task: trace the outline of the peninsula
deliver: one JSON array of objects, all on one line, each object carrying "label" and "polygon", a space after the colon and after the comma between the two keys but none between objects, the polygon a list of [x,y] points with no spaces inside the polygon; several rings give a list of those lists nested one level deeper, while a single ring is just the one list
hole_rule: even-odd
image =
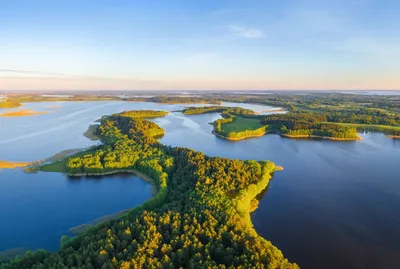
[{"label": "peninsula", "polygon": [[138,171],[151,178],[158,191],[155,196],[140,206],[122,213],[116,218],[92,226],[80,235],[73,238],[63,237],[60,250],[55,253],[40,251],[15,260],[1,268],[17,268],[29,262],[31,266],[40,265],[47,268],[63,266],[68,267],[92,265],[101,268],[110,263],[120,268],[142,267],[149,263],[158,268],[168,266],[172,268],[190,266],[194,268],[205,267],[264,267],[269,265],[274,268],[298,268],[298,266],[289,262],[276,247],[256,233],[251,222],[250,213],[256,206],[255,197],[267,187],[273,172],[282,169],[270,161],[244,161],[210,157],[187,148],[175,148],[160,144],[155,138],[163,129],[156,124],[136,116],[138,112],[115,114],[102,118],[97,134],[102,140],[102,145],[69,157],[55,165],[47,165],[45,170],[56,170],[65,172],[71,176],[94,175],[106,174],[121,171]]}]

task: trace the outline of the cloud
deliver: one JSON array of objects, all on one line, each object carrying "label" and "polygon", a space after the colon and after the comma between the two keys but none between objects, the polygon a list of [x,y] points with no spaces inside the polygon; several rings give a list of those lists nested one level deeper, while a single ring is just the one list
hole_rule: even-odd
[{"label": "cloud", "polygon": [[264,37],[264,35],[263,31],[258,29],[247,27],[236,25],[229,25],[229,29],[232,35],[239,38],[255,39]]}]

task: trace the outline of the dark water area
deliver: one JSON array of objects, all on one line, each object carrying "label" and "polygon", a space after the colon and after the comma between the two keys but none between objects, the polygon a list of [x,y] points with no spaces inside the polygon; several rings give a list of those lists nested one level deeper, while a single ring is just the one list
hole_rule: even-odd
[{"label": "dark water area", "polygon": [[0,251],[12,248],[23,248],[32,249],[45,248],[53,251],[59,249],[61,236],[69,234],[69,229],[75,226],[92,221],[97,218],[139,205],[151,197],[152,187],[149,183],[136,176],[130,175],[117,175],[100,178],[70,178],[60,173],[45,173],[27,174],[20,170],[5,170],[0,172]]},{"label": "dark water area", "polygon": [[[400,156],[400,140],[391,139],[381,134],[362,133],[362,141],[346,142],[315,140],[294,140],[272,135],[235,142],[223,140],[211,134],[212,126],[208,124],[221,116],[214,114],[185,116],[177,111],[165,117],[153,120],[165,129],[165,135],[160,141],[167,145],[187,147],[204,152],[208,155],[240,159],[270,160],[286,169],[275,174],[267,190],[261,198],[259,207],[252,215],[253,224],[260,234],[279,248],[290,261],[296,262],[303,268],[400,268]],[[72,180],[60,174],[52,173],[25,174],[19,170],[1,170],[0,178],[0,249],[28,246],[32,248],[41,247],[53,249],[58,247],[60,238],[68,228],[133,206],[151,197],[151,186],[139,179],[132,177]],[[171,111],[182,109],[185,105],[165,105],[149,103],[103,102],[82,102],[78,103],[61,103],[61,108],[50,114],[36,116],[34,121],[26,117],[11,121],[0,119],[0,159],[19,161],[29,161],[47,157],[65,149],[89,146],[96,143],[82,136],[88,125],[101,116],[129,109],[156,109]],[[32,106],[50,106],[46,103]],[[139,196],[143,191],[148,197]]]},{"label": "dark water area", "polygon": [[[297,140],[282,138],[277,135],[268,135],[263,137],[233,142],[217,138],[211,134],[212,126],[206,123],[215,120],[219,115],[209,114],[182,118],[180,114],[167,122],[165,118],[159,120],[166,132],[162,142],[166,144],[183,146],[202,151],[209,155],[241,159],[271,160],[284,167],[284,171],[275,173],[267,191],[261,200],[259,207],[252,215],[253,224],[259,233],[279,248],[290,261],[296,262],[303,268],[400,268],[400,140],[391,139],[381,134],[366,133],[361,134],[363,141],[347,142],[316,140]],[[175,125],[184,126],[176,129]]]}]

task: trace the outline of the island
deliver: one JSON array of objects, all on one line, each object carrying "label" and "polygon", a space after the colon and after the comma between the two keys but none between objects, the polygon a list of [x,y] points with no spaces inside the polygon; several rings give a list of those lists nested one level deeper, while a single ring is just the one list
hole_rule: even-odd
[{"label": "island", "polygon": [[[387,120],[386,122],[393,125],[366,124],[360,123],[365,118],[374,120],[374,117],[357,116],[351,115],[351,118],[345,113],[319,113],[308,111],[289,111],[289,113],[265,115],[258,115],[251,110],[238,108],[224,107],[191,107],[181,111],[186,115],[192,115],[208,113],[220,113],[223,118],[213,122],[213,134],[221,138],[233,141],[262,136],[269,133],[279,134],[283,137],[297,139],[301,138],[310,139],[324,139],[336,141],[352,141],[361,139],[358,135],[357,131],[373,131],[385,133],[391,138],[400,138],[400,126],[398,126],[399,118],[394,118],[397,120]],[[385,122],[385,118],[381,118],[376,117],[375,122]]]}]

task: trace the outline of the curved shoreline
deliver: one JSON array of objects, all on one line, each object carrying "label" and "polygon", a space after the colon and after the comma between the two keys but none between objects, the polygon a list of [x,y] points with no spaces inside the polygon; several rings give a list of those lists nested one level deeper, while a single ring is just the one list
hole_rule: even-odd
[{"label": "curved shoreline", "polygon": [[335,141],[353,141],[362,140],[362,139],[358,134],[356,138],[339,138],[322,136],[312,135],[289,135],[277,133],[278,134],[283,137],[295,139],[321,139]]},{"label": "curved shoreline", "polygon": [[238,138],[234,138],[226,137],[217,133],[214,129],[212,132],[215,136],[216,136],[226,140],[233,141],[238,141],[252,138],[264,136],[264,135],[268,134],[268,132],[264,132],[260,134],[247,136]]},{"label": "curved shoreline", "polygon": [[[254,135],[237,138],[233,138],[222,136],[224,135],[218,134],[214,129],[211,133],[218,137],[226,140],[233,141],[238,141],[246,139],[259,137],[270,134],[277,134],[281,136],[282,137],[293,139],[319,139],[335,141],[355,141],[362,140],[362,139],[358,134],[356,138],[340,138],[330,137],[311,135],[291,135],[281,134],[280,132],[274,131],[267,131],[261,134]],[[390,137],[393,138],[399,138],[400,140],[400,136],[396,137]]]},{"label": "curved shoreline", "polygon": [[98,173],[79,173],[71,174],[67,173],[68,176],[73,177],[98,176],[105,176],[117,174],[122,173],[126,173],[135,174],[140,177],[152,183],[154,182],[154,180],[148,176],[135,169],[118,169],[120,170],[115,170],[106,172]]},{"label": "curved shoreline", "polygon": [[[102,216],[95,219],[87,223],[85,223],[72,227],[68,231],[72,234],[79,235],[85,232],[89,229],[95,226],[106,222],[110,220],[116,219],[124,216],[125,214],[130,212],[145,205],[149,201],[150,201],[159,195],[160,191],[159,191],[152,196],[152,197],[140,204],[134,207],[122,210],[118,212]],[[150,183],[154,189],[158,189],[153,179],[145,174],[135,169],[121,169],[119,170],[112,171],[101,173],[87,173],[71,174],[67,174],[68,176],[73,177],[97,176],[104,176],[122,173],[126,173],[133,174]]]}]

